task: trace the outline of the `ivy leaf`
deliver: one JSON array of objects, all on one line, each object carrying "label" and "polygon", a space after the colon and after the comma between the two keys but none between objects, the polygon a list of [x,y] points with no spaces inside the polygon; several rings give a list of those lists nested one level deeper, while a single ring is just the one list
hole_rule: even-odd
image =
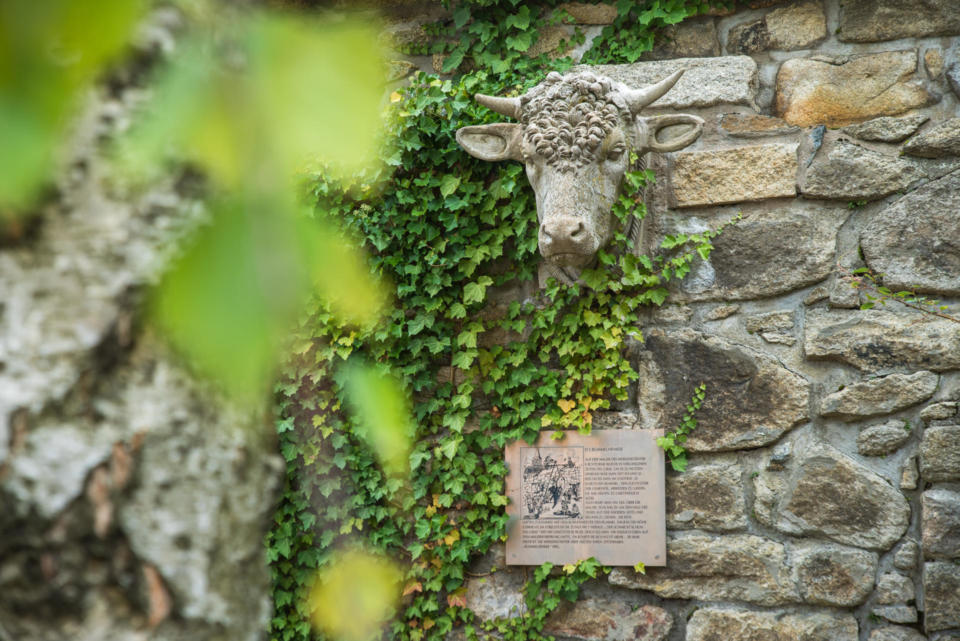
[{"label": "ivy leaf", "polygon": [[458,67],[462,62],[466,52],[466,46],[462,45],[454,49],[447,57],[442,66],[442,73],[449,73]]},{"label": "ivy leaf", "polygon": [[427,325],[429,318],[426,314],[419,314],[408,322],[408,330],[411,336],[415,335],[421,332]]},{"label": "ivy leaf", "polygon": [[469,4],[465,3],[458,5],[453,14],[455,29],[461,29],[470,19],[471,13]]},{"label": "ivy leaf", "polygon": [[545,562],[535,570],[534,575],[534,582],[540,583],[549,575],[553,568],[553,564],[549,562]]},{"label": "ivy leaf", "polygon": [[469,283],[464,287],[464,294],[463,299],[465,304],[477,303],[484,301],[487,286],[493,283],[492,279],[487,276],[482,276],[477,281]]},{"label": "ivy leaf", "polygon": [[531,32],[523,32],[515,36],[508,36],[505,38],[505,42],[509,48],[513,49],[520,52],[525,52],[530,48],[533,43],[534,34]]},{"label": "ivy leaf", "polygon": [[467,607],[466,594],[468,587],[464,586],[452,592],[447,595],[447,602],[450,607]]},{"label": "ivy leaf", "polygon": [[451,360],[451,364],[455,367],[466,370],[472,365],[478,351],[474,349],[468,349],[463,351],[457,352]]},{"label": "ivy leaf", "polygon": [[441,194],[445,197],[449,196],[455,192],[461,181],[460,177],[454,174],[447,174],[441,179],[440,188]]},{"label": "ivy leaf", "polygon": [[675,458],[671,458],[670,462],[673,469],[678,472],[683,472],[686,470],[688,461],[685,454]]},{"label": "ivy leaf", "polygon": [[522,31],[527,30],[530,24],[530,20],[531,16],[529,7],[527,5],[523,5],[516,13],[507,17],[504,23],[505,27],[510,28],[515,28]]},{"label": "ivy leaf", "polygon": [[453,439],[450,439],[443,443],[440,448],[443,455],[448,459],[452,460],[456,453],[462,441],[462,438],[457,438]]},{"label": "ivy leaf", "polygon": [[665,288],[655,288],[648,291],[649,298],[653,303],[659,306],[664,303],[669,293]]}]

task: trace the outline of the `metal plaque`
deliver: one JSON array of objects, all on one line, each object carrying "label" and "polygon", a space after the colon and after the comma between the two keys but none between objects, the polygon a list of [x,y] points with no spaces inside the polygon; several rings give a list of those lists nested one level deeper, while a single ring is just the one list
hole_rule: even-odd
[{"label": "metal plaque", "polygon": [[505,453],[508,468],[507,489],[509,499],[506,553],[508,565],[538,565],[544,562],[567,564],[591,557],[609,566],[632,566],[640,562],[650,566],[664,566],[666,561],[665,534],[664,453],[655,443],[663,430],[596,430],[587,436],[569,430],[561,440],[553,440],[550,432],[543,432],[534,446],[520,440],[508,446]]}]

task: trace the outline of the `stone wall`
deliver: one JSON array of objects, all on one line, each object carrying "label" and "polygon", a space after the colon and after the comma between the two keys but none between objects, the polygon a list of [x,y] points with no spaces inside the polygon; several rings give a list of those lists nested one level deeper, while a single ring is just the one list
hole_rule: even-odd
[{"label": "stone wall", "polygon": [[[697,18],[670,29],[642,63],[601,67],[598,71],[629,84],[645,84],[685,67],[685,76],[648,113],[695,113],[708,122],[697,144],[659,160],[649,245],[655,247],[664,234],[711,229],[741,212],[744,218],[721,236],[711,257],[675,288],[669,306],[652,312],[643,324],[646,341],[631,354],[641,375],[634,398],[594,422],[607,427],[673,427],[698,383],[708,385],[687,473],[667,476],[668,567],[641,574],[621,567],[586,589],[584,599],[554,614],[547,631],[561,639],[869,641],[958,640],[960,631],[960,323],[892,305],[861,312],[861,296],[842,275],[862,265],[882,274],[890,287],[908,287],[942,300],[960,317],[960,15],[953,0],[806,0],[795,2],[753,2],[736,12]],[[522,569],[504,569],[469,581],[468,604],[483,618],[522,612]],[[613,17],[611,7],[572,4],[589,38]],[[390,29],[395,37],[417,37],[416,10]],[[480,575],[505,563],[500,550],[475,563]]]}]

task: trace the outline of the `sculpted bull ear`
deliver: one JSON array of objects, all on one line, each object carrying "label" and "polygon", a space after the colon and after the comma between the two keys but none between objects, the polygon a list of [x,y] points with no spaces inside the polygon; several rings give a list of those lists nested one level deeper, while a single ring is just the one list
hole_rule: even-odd
[{"label": "sculpted bull ear", "polygon": [[519,124],[511,123],[497,123],[493,124],[463,127],[457,130],[456,139],[460,146],[472,156],[486,161],[515,160],[522,160],[521,144],[523,127]]},{"label": "sculpted bull ear", "polygon": [[[695,142],[700,136],[703,130],[704,120],[696,116],[687,114],[668,114],[664,115],[642,118],[645,124],[646,136],[644,147],[649,150],[657,152],[672,152],[683,148]],[[657,138],[660,129],[676,125],[688,125],[687,130],[678,136],[666,142],[660,142]]]},{"label": "sculpted bull ear", "polygon": [[658,99],[668,92],[677,82],[686,70],[680,69],[656,84],[640,89],[630,89],[625,92],[624,97],[631,112],[635,115],[639,114],[640,110]]}]

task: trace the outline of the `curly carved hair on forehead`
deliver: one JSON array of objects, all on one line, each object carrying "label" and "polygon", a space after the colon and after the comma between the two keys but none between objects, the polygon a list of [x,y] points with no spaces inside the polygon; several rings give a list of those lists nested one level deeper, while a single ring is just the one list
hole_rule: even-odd
[{"label": "curly carved hair on forehead", "polygon": [[596,159],[598,150],[606,136],[625,119],[629,121],[630,116],[616,85],[611,79],[586,72],[563,75],[552,71],[543,82],[526,93],[521,99],[521,121],[524,126],[524,138],[549,165],[564,171],[583,166]]}]

